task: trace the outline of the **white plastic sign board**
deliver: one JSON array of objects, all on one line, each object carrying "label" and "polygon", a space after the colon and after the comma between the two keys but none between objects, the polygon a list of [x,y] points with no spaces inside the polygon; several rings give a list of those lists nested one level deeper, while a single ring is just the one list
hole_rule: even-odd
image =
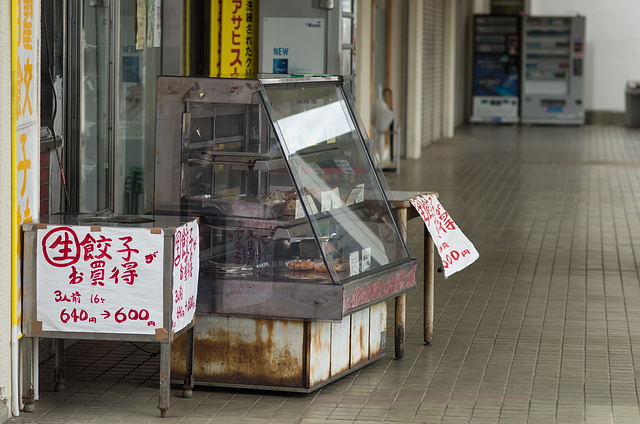
[{"label": "white plastic sign board", "polygon": [[292,18],[283,18],[269,17],[262,20],[262,42],[260,68],[259,72],[263,73],[288,74],[306,73],[317,74],[325,74],[325,28],[324,19]]},{"label": "white plastic sign board", "polygon": [[37,320],[42,322],[42,331],[142,334],[155,334],[155,329],[163,327],[163,292],[164,234],[163,230],[151,231],[147,228],[71,226],[56,225],[37,230]]},{"label": "white plastic sign board", "polygon": [[445,278],[465,268],[479,258],[479,254],[472,243],[455,223],[451,217],[444,209],[435,195],[429,194],[410,199],[413,205],[420,214],[424,221],[426,226],[432,237],[442,260]]},{"label": "white plastic sign board", "polygon": [[195,313],[197,297],[199,266],[199,230],[197,221],[193,221],[176,229],[174,245],[173,286],[172,331],[177,332],[184,328],[193,320]]}]

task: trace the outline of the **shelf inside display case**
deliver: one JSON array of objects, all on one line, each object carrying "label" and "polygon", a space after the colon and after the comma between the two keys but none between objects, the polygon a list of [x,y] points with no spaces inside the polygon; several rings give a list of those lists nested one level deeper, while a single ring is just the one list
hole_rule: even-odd
[{"label": "shelf inside display case", "polygon": [[[386,183],[381,181],[365,143],[366,135],[340,77],[279,78],[243,80],[181,77],[159,77],[158,84],[157,154],[154,212],[186,214],[200,219],[201,272],[199,312],[238,316],[337,321],[347,315],[415,288],[416,259],[403,240],[394,217],[393,204],[388,201]],[[348,302],[357,294],[361,301]]]}]

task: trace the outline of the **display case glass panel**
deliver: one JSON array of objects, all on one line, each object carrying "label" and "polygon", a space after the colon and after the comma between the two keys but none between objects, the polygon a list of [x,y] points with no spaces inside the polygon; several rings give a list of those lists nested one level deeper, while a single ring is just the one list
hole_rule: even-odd
[{"label": "display case glass panel", "polygon": [[[201,231],[199,311],[232,315],[338,320],[347,312],[345,299],[350,299],[350,313],[415,287],[415,262],[401,236],[394,217],[393,205],[386,196],[384,183],[368,152],[361,124],[340,77],[277,78],[246,80],[178,77],[160,77],[158,85],[157,156],[154,213],[173,213],[199,218]],[[410,274],[412,284],[405,284],[405,276]]]},{"label": "display case glass panel", "polygon": [[328,268],[336,282],[407,258],[408,254],[393,219],[389,205],[378,180],[364,142],[338,82],[304,86],[296,85],[270,84],[266,81],[264,93],[290,169],[300,193],[305,214],[311,223]]}]

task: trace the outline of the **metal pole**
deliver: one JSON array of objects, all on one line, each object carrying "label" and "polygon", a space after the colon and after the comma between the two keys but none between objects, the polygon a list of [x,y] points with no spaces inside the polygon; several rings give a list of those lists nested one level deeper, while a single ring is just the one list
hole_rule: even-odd
[{"label": "metal pole", "polygon": [[[406,294],[401,294],[395,298],[395,359],[402,359],[404,356],[405,335],[406,313]],[[398,223],[401,237],[406,241],[407,235],[407,207],[398,207],[397,211],[398,215]]]},{"label": "metal pole", "polygon": [[424,276],[424,343],[428,345],[431,344],[433,333],[434,305],[434,245],[432,237],[425,225],[424,232],[424,266],[425,264]]},{"label": "metal pole", "polygon": [[169,406],[170,388],[170,365],[171,354],[170,350],[171,342],[169,338],[164,342],[160,343],[160,385],[158,397],[158,409],[160,410],[162,419],[166,417],[166,412]]},{"label": "metal pole", "polygon": [[64,339],[56,338],[55,341],[55,383],[54,390],[57,392],[61,392],[65,390],[64,366],[65,360],[65,344]]}]

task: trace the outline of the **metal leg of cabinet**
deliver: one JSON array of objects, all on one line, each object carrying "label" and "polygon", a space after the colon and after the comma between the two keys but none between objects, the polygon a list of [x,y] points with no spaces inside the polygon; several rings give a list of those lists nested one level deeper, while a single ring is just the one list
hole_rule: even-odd
[{"label": "metal leg of cabinet", "polygon": [[[403,293],[395,298],[395,359],[401,359],[404,357],[406,315],[406,294]],[[398,207],[397,212],[398,221],[401,235],[405,241],[407,237],[407,207]]]},{"label": "metal leg of cabinet", "polygon": [[[433,334],[434,304],[434,245],[433,240],[426,226],[424,228],[424,253],[423,257],[424,275],[423,279],[424,299],[423,311],[424,315],[424,344],[431,345]],[[420,194],[428,194],[425,192],[418,193],[412,192],[393,192],[395,199],[401,199],[394,202],[397,209],[397,218],[402,237],[406,240],[407,235],[406,231],[408,221],[421,215],[417,212],[410,201],[414,197]],[[406,296],[407,295],[403,294],[395,298],[395,355],[396,359],[404,358],[405,332]],[[438,193],[428,193],[433,195]]]},{"label": "metal leg of cabinet", "polygon": [[404,357],[405,335],[405,326],[406,304],[406,294],[401,294],[395,298],[395,359],[401,359]]},{"label": "metal leg of cabinet", "polygon": [[[162,419],[166,417],[167,410],[170,405],[171,369],[171,338],[160,343],[160,367],[159,372],[160,376],[158,398],[158,406]],[[191,398],[193,393],[194,381],[194,321],[186,331],[187,339],[185,368],[186,372],[183,388],[182,397],[187,398]]]},{"label": "metal leg of cabinet", "polygon": [[166,417],[166,412],[169,407],[170,391],[170,376],[171,354],[171,342],[165,342],[160,344],[160,386],[158,396],[158,408],[160,411],[162,419]]},{"label": "metal leg of cabinet", "polygon": [[54,343],[55,345],[54,361],[55,367],[54,389],[56,392],[60,392],[64,391],[66,387],[65,384],[64,370],[65,362],[65,343],[64,339],[56,338]]},{"label": "metal leg of cabinet", "polygon": [[194,352],[194,327],[192,326],[187,333],[187,341],[186,362],[186,366],[185,377],[183,386],[182,397],[186,398],[190,398],[193,396],[194,380],[194,359],[195,361]]},{"label": "metal leg of cabinet", "polygon": [[29,337],[23,337],[20,341],[20,352],[22,367],[22,393],[21,398],[24,406],[23,409],[26,412],[35,412],[35,393],[34,389],[36,376],[33,371],[34,364],[33,349],[33,339]]},{"label": "metal leg of cabinet", "polygon": [[424,313],[424,343],[430,345],[432,340],[433,334],[434,304],[434,243],[431,235],[425,225],[424,232],[424,305],[423,309]]}]

